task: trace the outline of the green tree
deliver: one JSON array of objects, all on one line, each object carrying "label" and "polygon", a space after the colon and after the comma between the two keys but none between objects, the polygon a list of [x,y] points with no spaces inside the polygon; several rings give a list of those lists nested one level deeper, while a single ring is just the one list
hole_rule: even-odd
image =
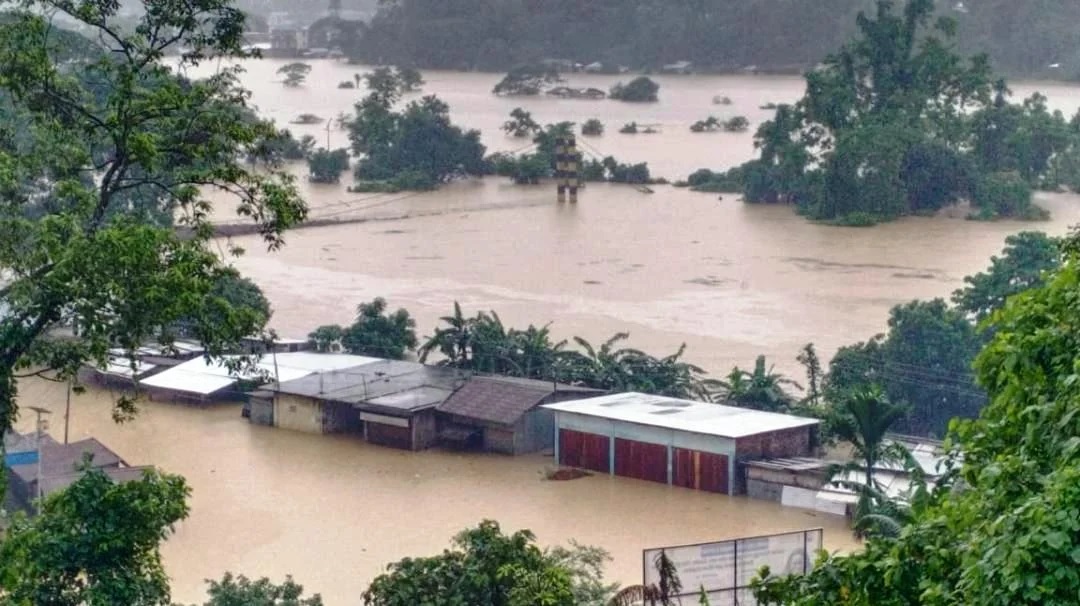
[{"label": "green tree", "polygon": [[379,92],[374,92],[357,105],[354,120],[349,124],[350,138],[354,154],[361,158],[356,164],[355,174],[358,178],[368,180],[387,180],[398,179],[405,175],[418,176],[431,183],[441,183],[458,176],[483,174],[487,170],[479,132],[474,130],[464,131],[450,122],[449,106],[433,95],[411,103],[400,112],[394,112],[391,108],[394,97],[385,97]]},{"label": "green tree", "polygon": [[[262,330],[270,318],[272,313],[269,301],[259,287],[251,280],[242,276],[238,271],[232,268],[224,268],[216,279],[203,305],[202,312],[208,317],[202,318],[195,317],[182,320],[176,324],[176,330],[181,336],[190,338],[197,335],[196,327],[202,324],[220,325],[229,323],[231,315],[237,323],[253,325]],[[229,344],[233,348],[239,341]]]},{"label": "green tree", "polygon": [[484,521],[476,528],[467,530],[455,537],[453,548],[438,556],[404,559],[390,565],[387,572],[377,577],[363,595],[365,606],[413,606],[417,604],[430,604],[434,606],[449,606],[469,604],[482,604],[494,606],[575,606],[572,573],[535,545],[535,536],[525,529],[506,536],[495,521]]},{"label": "green tree", "polygon": [[321,183],[335,183],[339,182],[341,174],[349,169],[349,157],[348,150],[343,148],[331,151],[325,148],[320,148],[308,157],[309,173],[309,179],[314,182]]},{"label": "green tree", "polygon": [[373,356],[390,359],[404,359],[407,353],[415,349],[418,343],[415,331],[415,321],[406,309],[399,309],[391,314],[387,312],[387,301],[379,296],[369,303],[361,303],[358,307],[356,320],[352,325],[344,330],[341,336],[341,344],[350,354]]},{"label": "green tree", "polygon": [[515,137],[525,137],[536,134],[541,131],[541,127],[532,117],[531,113],[519,107],[514,109],[510,114],[511,119],[503,124],[503,130],[507,133]]},{"label": "green tree", "polygon": [[309,342],[318,353],[327,353],[336,351],[343,347],[342,341],[344,337],[346,329],[339,325],[324,325],[317,328],[308,335]]},{"label": "green tree", "polygon": [[277,70],[277,74],[284,76],[283,85],[290,87],[299,87],[304,83],[312,68],[309,64],[298,62],[292,62],[281,67]]},{"label": "green tree", "polygon": [[609,94],[610,98],[622,101],[635,102],[654,102],[658,101],[658,94],[660,87],[657,83],[645,76],[640,76],[627,83],[618,83],[613,86]]},{"label": "green tree", "polygon": [[[72,378],[86,361],[104,364],[112,347],[132,350],[154,339],[169,341],[171,328],[181,319],[197,318],[194,332],[213,356],[260,329],[257,314],[222,309],[220,297],[208,297],[219,279],[230,274],[211,239],[211,203],[203,193],[215,189],[231,193],[238,214],[254,221],[271,249],[283,245],[282,232],[304,219],[307,210],[290,177],[275,170],[247,171],[243,156],[277,131],[268,123],[249,120],[245,93],[235,86],[235,70],[226,69],[206,80],[181,80],[172,73],[212,56],[246,56],[241,49],[244,15],[223,0],[157,5],[140,15],[137,28],[113,28],[119,6],[114,3],[75,4],[45,0],[32,3],[34,10],[12,12],[0,26],[0,90],[30,116],[30,137],[16,141],[0,134],[0,188],[6,203],[0,206],[0,270],[5,276],[0,301],[10,312],[0,320],[0,435],[9,429],[16,412],[16,380],[20,373],[56,368],[61,378]],[[63,62],[47,34],[52,26],[40,15],[61,13],[80,21],[105,48],[101,55]],[[154,191],[157,205],[178,217],[179,229],[145,222],[145,214],[132,211],[125,193],[143,188]],[[165,47],[190,49],[172,68],[160,63]],[[46,335],[65,324],[78,325],[73,339],[51,340]],[[133,412],[130,399],[120,399],[117,413],[122,417]],[[75,74],[93,73],[93,88]],[[40,200],[50,200],[42,213]]]},{"label": "green tree", "polygon": [[242,575],[235,576],[227,572],[220,581],[210,580],[207,592],[210,598],[203,606],[324,606],[319,593],[307,598],[303,597],[303,587],[289,577],[280,585],[274,584],[267,577],[253,581]]},{"label": "green tree", "polygon": [[604,131],[604,125],[600,120],[593,118],[585,121],[583,124],[581,130],[582,135],[589,136],[601,136]]},{"label": "green tree", "polygon": [[379,67],[363,76],[371,95],[390,105],[399,98],[403,92],[403,84],[397,73],[391,67]]},{"label": "green tree", "polygon": [[974,604],[998,606],[1074,603],[1080,591],[1080,576],[1076,569],[1078,518],[1074,513],[1080,508],[1080,458],[1076,436],[1080,434],[1080,416],[1075,414],[1080,387],[1073,379],[1080,332],[1061,329],[1080,322],[1080,309],[1074,304],[1080,281],[1076,255],[1069,253],[1061,268],[1051,274],[1045,285],[1013,296],[991,319],[994,337],[977,358],[974,371],[991,398],[978,419],[953,423],[957,486],[939,486],[898,537],[871,537],[861,551],[848,555],[823,555],[810,575],[779,578],[766,574],[757,584],[757,598],[761,604],[800,606],[815,604]]},{"label": "green tree", "polygon": [[978,323],[982,323],[996,311],[1003,308],[1008,298],[1024,291],[1041,286],[1044,282],[1045,274],[1059,268],[1062,256],[1059,240],[1051,237],[1042,232],[1023,232],[1006,237],[1002,256],[993,256],[987,270],[964,278],[965,287],[954,292],[952,299],[958,309],[974,318]]},{"label": "green tree", "polygon": [[187,517],[189,489],[181,477],[149,472],[140,480],[116,484],[100,470],[91,469],[68,488],[44,499],[40,515],[33,518],[16,517],[0,545],[0,603],[13,605],[32,604],[50,604],[58,606],[108,606],[119,604],[138,606],[166,606],[170,604],[168,578],[162,565],[158,545],[171,534],[172,526]]},{"label": "green tree", "polygon": [[831,362],[826,391],[834,400],[847,392],[864,389],[876,384],[882,386],[891,401],[908,407],[909,414],[896,423],[895,430],[913,435],[942,436],[953,417],[973,418],[985,403],[985,395],[972,379],[971,364],[982,343],[974,327],[964,314],[950,307],[941,298],[930,301],[914,301],[891,309],[887,334],[877,336],[867,342],[841,349]]},{"label": "green tree", "polygon": [[419,91],[425,82],[420,72],[414,68],[408,67],[399,67],[396,68],[396,72],[401,91],[404,93]]},{"label": "green tree", "polygon": [[553,85],[563,81],[556,70],[550,67],[537,64],[527,64],[513,69],[494,87],[493,93],[497,95],[516,96],[532,96],[537,95]]},{"label": "green tree", "polygon": [[786,390],[784,386],[790,386],[800,390],[803,388],[797,383],[774,371],[773,366],[768,366],[764,355],[756,357],[754,369],[750,372],[735,366],[724,380],[713,382],[712,401],[727,403],[743,407],[776,412],[785,411],[796,402],[796,398]]},{"label": "green tree", "polygon": [[471,359],[473,333],[472,328],[473,323],[463,315],[459,302],[455,301],[452,315],[440,317],[440,321],[447,326],[438,327],[435,331],[418,350],[420,362],[426,363],[429,355],[433,352],[437,352],[444,357],[439,363],[462,368],[468,367]]},{"label": "green tree", "polygon": [[877,487],[874,474],[882,463],[896,462],[895,454],[890,451],[890,443],[886,438],[893,425],[904,416],[905,410],[903,406],[891,403],[885,393],[877,385],[849,392],[839,403],[842,420],[836,428],[838,437],[850,444],[852,448],[852,457],[863,475],[865,484],[872,488]]}]

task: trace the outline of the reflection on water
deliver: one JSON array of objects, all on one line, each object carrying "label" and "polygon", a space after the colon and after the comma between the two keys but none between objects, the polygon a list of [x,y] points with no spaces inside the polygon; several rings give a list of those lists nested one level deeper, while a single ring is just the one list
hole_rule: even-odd
[{"label": "reflection on water", "polygon": [[[280,578],[290,573],[310,590],[323,593],[329,605],[358,604],[361,591],[388,563],[406,556],[438,554],[453,534],[486,518],[496,519],[507,529],[532,528],[544,544],[563,543],[570,539],[607,548],[614,557],[608,576],[629,585],[640,581],[642,548],[824,526],[828,550],[854,547],[842,519],[784,508],[772,503],[702,493],[639,481],[598,476],[558,483],[542,479],[550,458],[470,455],[436,451],[413,453],[377,447],[346,437],[317,436],[253,426],[240,417],[237,404],[201,410],[166,404],[146,403],[135,422],[117,427],[109,418],[109,391],[93,391],[72,399],[71,439],[95,436],[119,453],[130,464],[152,464],[186,477],[193,489],[191,518],[181,523],[164,548],[166,568],[173,579],[174,599],[185,604],[201,600],[204,579],[219,577],[225,570]],[[22,405],[42,404],[53,409],[51,433],[62,437],[65,385],[26,380],[20,384]],[[27,432],[34,422],[25,415],[19,427]]]}]

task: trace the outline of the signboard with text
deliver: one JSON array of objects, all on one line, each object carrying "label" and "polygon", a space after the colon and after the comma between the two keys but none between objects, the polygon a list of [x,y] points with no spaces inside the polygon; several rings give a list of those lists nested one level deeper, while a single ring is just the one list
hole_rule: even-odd
[{"label": "signboard with text", "polygon": [[661,551],[665,552],[677,571],[683,590],[679,597],[695,597],[704,588],[712,606],[752,606],[756,604],[749,589],[750,582],[762,566],[768,566],[771,572],[778,575],[801,574],[808,572],[813,563],[814,555],[823,546],[823,530],[819,528],[809,530],[707,543],[648,549],[643,552],[643,579],[646,586],[659,584],[659,575],[655,563]]}]

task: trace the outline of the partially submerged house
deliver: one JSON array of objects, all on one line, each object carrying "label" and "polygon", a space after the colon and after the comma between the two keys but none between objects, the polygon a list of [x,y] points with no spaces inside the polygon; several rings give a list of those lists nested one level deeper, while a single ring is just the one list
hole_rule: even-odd
[{"label": "partially submerged house", "polygon": [[[748,494],[753,497],[779,502],[784,505],[839,515],[851,515],[859,497],[850,486],[866,483],[865,473],[861,471],[845,471],[833,477],[832,470],[842,462],[803,457],[766,459],[746,462],[746,479]],[[905,446],[929,484],[933,484],[942,473],[940,467],[944,457],[941,443],[933,440],[890,435],[889,440]],[[874,480],[880,490],[890,498],[902,500],[908,498],[914,485],[912,473],[901,465],[893,463],[882,463],[874,469]]]},{"label": "partially submerged house", "polygon": [[556,384],[552,382],[495,376],[472,376],[445,401],[438,406],[440,443],[450,446],[510,454],[530,453],[552,448],[554,444],[554,413],[541,405],[597,395],[603,393],[598,390]]},{"label": "partially submerged house", "polygon": [[237,363],[241,361],[241,356],[226,356],[220,359],[208,360],[203,357],[193,359],[141,380],[140,384],[154,400],[177,401],[193,403],[206,403],[229,400],[238,401],[245,399],[249,388],[268,383],[292,381],[315,373],[355,366],[378,360],[374,358],[341,354],[321,354],[310,352],[272,353],[261,356],[254,365],[242,369],[230,368],[230,362]]},{"label": "partially submerged house", "polygon": [[8,472],[9,488],[17,505],[29,509],[39,494],[46,497],[69,486],[76,481],[89,469],[99,469],[116,482],[124,482],[141,478],[150,467],[130,467],[119,455],[94,438],[90,438],[67,444],[61,444],[44,434],[39,448],[35,435],[9,434],[5,439],[6,452],[5,465]]},{"label": "partially submerged house", "polygon": [[560,465],[726,494],[746,493],[743,471],[747,461],[770,458],[808,456],[817,448],[819,420],[802,417],[637,393],[621,393],[579,400],[543,405],[555,413],[555,460]]},{"label": "partially submerged house", "polygon": [[363,436],[366,441],[376,444],[410,450],[421,450],[434,444],[437,433],[435,409],[466,381],[460,372],[453,369],[428,366],[416,362],[373,359],[366,363],[265,386],[251,398],[251,419],[253,423],[312,433],[351,433]]}]

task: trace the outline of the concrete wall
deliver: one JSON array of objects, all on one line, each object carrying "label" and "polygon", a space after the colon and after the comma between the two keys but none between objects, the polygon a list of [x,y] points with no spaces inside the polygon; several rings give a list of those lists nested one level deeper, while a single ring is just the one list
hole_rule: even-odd
[{"label": "concrete wall", "polygon": [[811,436],[815,428],[811,427],[800,427],[740,438],[737,441],[737,452],[739,460],[808,456],[812,455],[812,443]]},{"label": "concrete wall", "polygon": [[322,433],[362,433],[362,426],[359,416],[359,412],[354,409],[351,404],[327,401],[323,403],[323,412]]},{"label": "concrete wall", "polygon": [[483,439],[483,448],[485,451],[505,454],[517,454],[515,439],[518,434],[511,428],[484,427],[482,431]]},{"label": "concrete wall", "polygon": [[259,398],[251,397],[249,401],[250,412],[249,419],[250,422],[257,425],[274,426],[274,402],[273,398]]},{"label": "concrete wall", "polygon": [[546,409],[536,408],[525,414],[519,422],[516,429],[516,439],[513,454],[522,454],[533,453],[552,448],[554,444],[555,428],[555,419],[554,412]]},{"label": "concrete wall", "polygon": [[429,448],[434,445],[437,439],[437,425],[434,408],[430,408],[413,414],[410,420],[410,425],[412,432],[412,450],[421,450]]},{"label": "concrete wall", "polygon": [[315,399],[279,393],[275,395],[273,416],[276,427],[310,433],[323,434],[323,412],[322,405]]}]

